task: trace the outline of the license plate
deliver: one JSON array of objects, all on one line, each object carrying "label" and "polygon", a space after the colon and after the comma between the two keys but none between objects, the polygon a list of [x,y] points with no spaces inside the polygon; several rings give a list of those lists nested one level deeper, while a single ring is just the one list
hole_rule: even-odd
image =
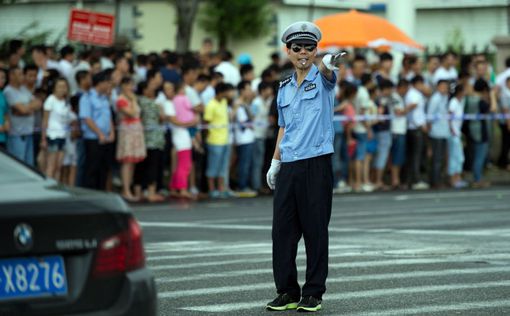
[{"label": "license plate", "polygon": [[63,296],[67,294],[67,283],[64,262],[62,256],[47,256],[43,257],[22,258],[10,259],[4,259],[0,260],[0,300],[22,299],[38,297],[59,296]]}]

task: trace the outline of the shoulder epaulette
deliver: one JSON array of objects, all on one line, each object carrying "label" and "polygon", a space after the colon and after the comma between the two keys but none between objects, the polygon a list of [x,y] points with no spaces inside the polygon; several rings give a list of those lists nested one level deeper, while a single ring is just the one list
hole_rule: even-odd
[{"label": "shoulder epaulette", "polygon": [[287,84],[292,80],[292,76],[290,76],[285,79],[281,81],[280,80],[280,84],[279,87],[281,88],[285,86]]}]

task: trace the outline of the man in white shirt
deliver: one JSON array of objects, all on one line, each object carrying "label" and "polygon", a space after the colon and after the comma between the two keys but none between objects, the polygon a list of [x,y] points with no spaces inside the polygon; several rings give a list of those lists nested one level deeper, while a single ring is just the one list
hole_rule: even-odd
[{"label": "man in white shirt", "polygon": [[418,75],[412,79],[411,84],[412,85],[405,97],[405,102],[406,106],[409,110],[407,117],[408,122],[407,141],[407,152],[406,159],[408,183],[412,189],[428,189],[429,185],[421,180],[420,168],[421,164],[423,148],[425,140],[424,135],[427,131],[425,111],[425,104],[426,100],[421,90],[424,89],[424,80],[422,76]]},{"label": "man in white shirt", "polygon": [[113,60],[115,58],[116,54],[116,53],[115,49],[111,48],[105,48],[101,57],[100,56],[101,70],[111,69],[115,67]]},{"label": "man in white shirt", "polygon": [[427,61],[426,70],[423,74],[424,80],[425,80],[425,84],[430,87],[434,87],[433,82],[434,75],[436,71],[440,66],[440,60],[439,56],[435,55],[431,55],[427,57]]},{"label": "man in white shirt", "polygon": [[182,79],[185,86],[185,93],[191,103],[194,110],[195,111],[199,112],[203,111],[203,104],[199,94],[194,88],[194,84],[196,83],[199,73],[198,67],[190,65],[185,65],[187,66],[182,67]]},{"label": "man in white shirt", "polygon": [[202,103],[205,107],[215,96],[215,88],[218,83],[223,82],[223,76],[221,73],[217,72],[213,72],[211,76],[211,79],[209,85],[201,92],[200,97],[202,101]]},{"label": "man in white shirt", "polygon": [[441,56],[441,65],[434,73],[432,82],[435,87],[439,80],[445,80],[450,82],[458,80],[458,73],[455,67],[456,65],[456,54],[452,52],[447,52]]},{"label": "man in white shirt", "polygon": [[[371,123],[367,118],[360,120],[357,119],[353,130],[356,141],[357,142],[354,160],[354,168],[355,180],[352,188],[356,191],[361,191],[370,192],[374,190],[373,186],[369,182],[367,168],[368,168],[367,157],[368,153],[367,151],[369,142],[373,137]],[[360,80],[361,84],[358,88],[358,92],[354,101],[355,110],[357,116],[370,115],[370,109],[373,104],[369,94],[368,87],[373,85],[372,77],[367,72],[361,75]]]},{"label": "man in white shirt", "polygon": [[44,45],[39,45],[32,48],[32,58],[35,64],[39,67],[39,71],[37,77],[37,82],[36,86],[41,87],[44,78],[48,69],[54,69],[61,72],[59,62],[49,59],[47,55],[46,48]]},{"label": "man in white shirt", "polygon": [[253,153],[253,162],[251,176],[251,180],[252,188],[256,191],[261,190],[262,168],[264,164],[265,150],[265,145],[269,123],[269,112],[272,101],[274,97],[274,90],[271,84],[267,82],[261,82],[258,87],[258,95],[254,100],[252,104],[251,111],[254,118],[254,123],[255,143]]},{"label": "man in white shirt", "polygon": [[[406,159],[406,143],[407,121],[406,115],[408,111],[404,103],[404,99],[409,89],[409,82],[406,80],[400,80],[397,85],[396,90],[393,94],[393,97],[396,101],[390,109],[390,113],[392,117],[391,125],[392,141],[391,153],[392,159],[391,163],[392,187],[396,189],[400,189],[400,171]],[[410,111],[413,108],[409,108]]]},{"label": "man in white shirt", "polygon": [[75,54],[74,48],[68,45],[65,45],[60,51],[61,58],[59,62],[59,67],[61,75],[65,77],[68,82],[68,83],[72,81],[73,71],[73,63],[75,58]]},{"label": "man in white shirt", "polygon": [[241,80],[240,72],[231,62],[233,55],[228,51],[222,52],[222,61],[215,67],[214,71],[219,72],[223,74],[224,82],[232,84],[233,86],[237,86]]},{"label": "man in white shirt", "polygon": [[249,189],[250,178],[250,174],[253,158],[253,149],[255,141],[255,138],[253,122],[253,116],[250,110],[254,95],[249,81],[242,81],[238,86],[239,97],[236,101],[234,107],[235,126],[234,127],[234,137],[238,160],[238,185],[240,193],[247,193],[252,196],[257,194]]},{"label": "man in white shirt", "polygon": [[72,95],[76,94],[79,90],[79,85],[76,80],[76,74],[80,71],[84,70],[86,71],[90,71],[91,69],[91,64],[90,66],[89,60],[91,56],[91,52],[88,50],[84,51],[82,51],[79,55],[76,65],[73,68],[71,77],[69,81],[69,83],[71,91],[71,95]]}]

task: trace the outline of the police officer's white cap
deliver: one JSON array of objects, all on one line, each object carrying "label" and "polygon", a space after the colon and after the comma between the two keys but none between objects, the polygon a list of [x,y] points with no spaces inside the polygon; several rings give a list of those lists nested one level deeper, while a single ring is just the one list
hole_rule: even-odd
[{"label": "police officer's white cap", "polygon": [[301,22],[296,22],[287,27],[283,34],[281,38],[282,42],[286,44],[292,42],[308,42],[317,44],[321,39],[322,35],[320,29],[314,24],[310,22],[304,21],[299,21]]}]

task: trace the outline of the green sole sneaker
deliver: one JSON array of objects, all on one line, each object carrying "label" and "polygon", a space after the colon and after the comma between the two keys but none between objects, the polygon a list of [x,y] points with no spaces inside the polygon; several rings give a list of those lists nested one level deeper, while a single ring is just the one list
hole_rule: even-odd
[{"label": "green sole sneaker", "polygon": [[297,307],[297,311],[300,312],[316,312],[320,310],[321,310],[321,304],[318,305],[314,307],[307,307],[301,306]]},{"label": "green sole sneaker", "polygon": [[293,310],[297,308],[298,304],[297,302],[295,303],[290,303],[283,306],[276,306],[266,305],[266,308],[267,310],[276,311]]}]

